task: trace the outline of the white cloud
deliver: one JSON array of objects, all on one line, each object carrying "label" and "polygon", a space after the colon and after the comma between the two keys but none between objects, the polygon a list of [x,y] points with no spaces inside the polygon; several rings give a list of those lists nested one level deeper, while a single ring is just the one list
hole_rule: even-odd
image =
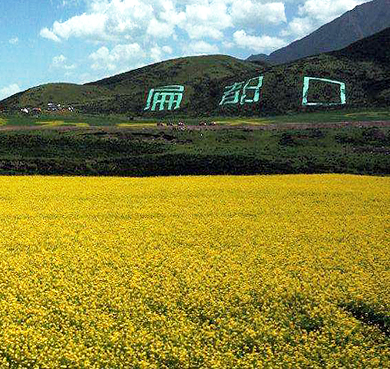
[{"label": "white cloud", "polygon": [[63,65],[63,64],[66,60],[66,57],[64,55],[60,55],[60,56],[53,57],[52,61],[52,65],[54,66],[58,66]]},{"label": "white cloud", "polygon": [[68,6],[72,6],[76,5],[83,0],[62,0],[62,2],[61,6],[63,7]]},{"label": "white cloud", "polygon": [[17,93],[21,91],[20,87],[16,84],[12,84],[8,86],[1,89],[0,90],[0,100],[2,100]]},{"label": "white cloud", "polygon": [[74,64],[70,65],[66,65],[65,64],[64,69],[70,71],[75,69],[78,67]]},{"label": "white cloud", "polygon": [[305,0],[298,8],[297,16],[293,18],[286,29],[281,32],[281,36],[293,36],[295,39],[304,37],[318,28],[323,25],[330,22],[358,5],[359,5],[372,0]]},{"label": "white cloud", "polygon": [[[182,53],[197,54],[218,53],[222,50],[230,49],[233,53],[236,47],[253,52],[270,52],[286,45],[288,41],[305,36],[318,27],[360,4],[370,0],[62,0],[65,5],[84,1],[85,7],[84,12],[64,20],[58,21],[41,30],[40,35],[52,41],[59,42],[77,38],[90,41],[98,45],[95,52],[90,55],[92,69],[107,73],[130,68],[151,61],[161,61],[173,52],[165,50],[162,44],[175,49],[181,48]],[[287,20],[286,9],[287,2],[294,10],[291,17]],[[275,34],[275,26],[283,26],[277,37]],[[73,67],[64,62],[62,68]]]},{"label": "white cloud", "polygon": [[80,75],[79,74],[77,81],[78,83],[83,84],[91,82],[99,79],[100,75],[99,77],[93,76],[89,73],[84,73]]},{"label": "white cloud", "polygon": [[147,28],[153,17],[153,7],[139,0],[112,0],[110,1],[88,0],[90,11],[73,17],[63,22],[56,21],[50,30],[46,28],[41,31],[41,36],[55,40],[67,40],[72,37],[88,39],[95,41],[117,41],[126,38],[130,39],[140,34],[145,35]]},{"label": "white cloud", "polygon": [[173,51],[171,47],[169,46],[163,46],[162,49],[162,51],[168,54],[172,54]]},{"label": "white cloud", "polygon": [[298,11],[300,16],[307,16],[322,23],[326,23],[331,21],[335,18],[341,15],[347,11],[352,9],[358,5],[368,1],[366,0],[306,0],[304,4],[300,6]]},{"label": "white cloud", "polygon": [[183,51],[188,55],[196,55],[213,54],[217,54],[219,53],[219,49],[217,45],[211,44],[204,41],[195,41],[186,46]]},{"label": "white cloud", "polygon": [[283,40],[279,38],[275,37],[265,36],[254,36],[246,34],[245,30],[235,31],[233,37],[236,45],[241,48],[246,49],[259,53],[264,53],[272,51],[280,48],[288,44]]},{"label": "white cloud", "polygon": [[150,56],[154,63],[155,62],[159,62],[165,59],[166,56],[172,54],[173,51],[171,47],[167,46],[160,47],[158,46],[153,46],[150,52]]},{"label": "white cloud", "polygon": [[58,21],[54,22],[52,29],[46,34],[50,35],[54,34],[54,42],[56,37],[59,40],[64,39],[66,40],[72,37],[91,38],[95,40],[105,40],[110,38],[105,32],[105,28],[106,16],[103,14],[88,14],[84,13],[84,14],[71,18],[67,21],[62,23]]},{"label": "white cloud", "polygon": [[171,38],[174,33],[174,25],[175,24],[158,21],[157,19],[153,18],[150,22],[147,29],[146,33],[151,36],[152,36],[157,39],[160,38]]},{"label": "white cloud", "polygon": [[227,41],[223,41],[222,44],[225,47],[223,48],[230,49],[231,49],[235,47],[235,43],[233,42]]},{"label": "white cloud", "polygon": [[283,37],[293,36],[295,40],[296,39],[299,39],[309,34],[317,28],[314,24],[313,20],[309,17],[302,18],[296,17],[289,23],[289,24],[287,29],[284,30],[279,34]]},{"label": "white cloud", "polygon": [[242,0],[233,3],[231,12],[233,21],[235,25],[242,26],[256,27],[260,25],[271,24],[276,25],[282,23],[287,22],[285,11],[285,7],[283,2],[273,2],[264,4],[251,0]]},{"label": "white cloud", "polygon": [[87,7],[86,12],[61,22],[55,21],[51,28],[42,28],[41,36],[55,41],[66,40],[72,37],[76,37],[98,41],[114,41],[121,42],[125,40],[140,43],[140,37],[144,40],[174,37],[178,30],[186,32],[191,39],[212,38],[218,40],[224,39],[226,29],[238,26],[242,28],[263,25],[273,25],[286,22],[285,8],[283,0],[193,0],[85,0]]},{"label": "white cloud", "polygon": [[15,38],[11,38],[9,41],[10,44],[14,45],[18,43],[19,41],[18,37],[13,37]]},{"label": "white cloud", "polygon": [[67,62],[67,58],[64,55],[61,55],[53,57],[52,61],[51,66],[55,68],[64,69],[68,71],[70,71],[76,69],[77,66],[74,64],[69,65],[69,64],[65,63]]},{"label": "white cloud", "polygon": [[57,42],[60,42],[60,38],[53,32],[51,31],[47,28],[43,28],[40,32],[40,36],[47,39]]},{"label": "white cloud", "polygon": [[224,30],[233,26],[232,20],[230,14],[228,14],[228,7],[223,2],[217,1],[211,2],[207,1],[203,4],[193,4],[187,5],[185,10],[186,20],[181,26],[188,34],[191,39],[199,39],[207,37],[217,39],[222,39]]},{"label": "white cloud", "polygon": [[91,68],[95,70],[108,69],[109,71],[128,70],[134,66],[138,66],[146,56],[146,54],[142,49],[138,43],[132,43],[134,44],[121,45],[117,45],[111,50],[104,46],[100,48],[89,56],[93,63]]}]

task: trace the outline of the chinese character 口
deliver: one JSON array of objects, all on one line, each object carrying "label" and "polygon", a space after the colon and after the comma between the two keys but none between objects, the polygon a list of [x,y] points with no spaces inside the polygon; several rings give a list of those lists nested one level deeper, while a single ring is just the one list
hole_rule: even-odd
[{"label": "chinese character \u53e3", "polygon": [[[303,94],[302,105],[305,106],[320,106],[345,105],[346,103],[346,87],[345,83],[333,80],[325,79],[323,78],[305,77],[304,78]],[[312,102],[308,102],[308,98],[309,92],[310,81],[320,81],[325,83],[339,85],[340,89],[340,103],[334,103],[316,102],[318,103]]]},{"label": "chinese character \u53e3", "polygon": [[[245,83],[246,82],[240,82],[230,86],[226,86],[220,105],[232,104],[236,104],[240,103],[242,105],[249,103],[254,103],[260,101],[260,90],[263,84],[263,76],[259,76],[251,79]],[[251,93],[248,97],[250,91]],[[252,95],[253,90],[253,97]]]}]

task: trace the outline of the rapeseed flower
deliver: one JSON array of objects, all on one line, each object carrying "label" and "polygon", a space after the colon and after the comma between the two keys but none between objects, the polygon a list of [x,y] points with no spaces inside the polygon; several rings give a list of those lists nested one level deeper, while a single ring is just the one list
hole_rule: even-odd
[{"label": "rapeseed flower", "polygon": [[43,368],[383,368],[389,365],[388,313],[389,309],[389,240],[387,232],[390,210],[390,179],[344,175],[298,175],[294,176],[187,177],[147,178],[0,177],[0,367]]}]

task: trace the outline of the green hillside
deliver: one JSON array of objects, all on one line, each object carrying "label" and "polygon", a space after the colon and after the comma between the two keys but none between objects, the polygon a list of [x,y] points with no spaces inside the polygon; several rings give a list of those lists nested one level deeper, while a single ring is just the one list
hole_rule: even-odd
[{"label": "green hillside", "polygon": [[[340,51],[307,58],[288,64],[270,67],[265,64],[242,61],[228,56],[218,55],[181,58],[155,64],[82,86],[66,84],[51,84],[37,87],[16,95],[0,102],[0,106],[8,110],[18,109],[25,106],[35,106],[44,107],[49,101],[72,105],[81,113],[104,114],[122,114],[129,116],[148,118],[166,116],[171,117],[224,116],[259,116],[291,113],[296,112],[359,108],[386,107],[390,106],[390,27],[380,33],[358,42]],[[150,90],[167,85],[177,85],[184,90],[180,108],[169,110],[165,105],[163,111],[159,111],[159,105],[155,105],[155,112],[150,108],[146,110]],[[226,104],[220,105],[226,87],[242,82],[237,88],[237,101],[225,100]],[[319,106],[303,106],[304,77],[315,78],[308,82],[307,101],[311,103],[325,103]],[[342,98],[339,84],[315,80],[319,78],[339,82],[345,84],[346,105],[340,105]],[[261,75],[263,79],[261,88],[254,88]],[[233,91],[230,97],[235,96]]]},{"label": "green hillside", "polygon": [[68,84],[51,84],[39,86],[17,94],[0,102],[0,109],[13,110],[25,107],[46,107],[48,102],[52,102],[73,106],[80,111],[86,113],[98,113],[102,114],[117,113],[132,115],[143,115],[148,92],[151,88],[174,84],[180,84],[185,85],[185,92],[181,111],[187,112],[199,109],[206,110],[213,110],[213,100],[204,107],[204,101],[211,98],[218,99],[221,87],[221,82],[234,76],[243,77],[250,75],[256,75],[264,69],[262,65],[242,61],[232,57],[220,55],[205,56],[181,58],[155,64],[92,83],[84,85]]},{"label": "green hillside", "polygon": [[[104,101],[99,101],[86,107],[87,112],[114,113],[129,113],[135,115],[148,115],[144,110],[149,91],[154,88],[167,85],[182,85],[186,88],[180,110],[174,113],[182,113],[193,115],[199,112],[205,113],[213,111],[219,102],[221,91],[226,80],[232,78],[244,78],[261,73],[264,67],[260,65],[242,61],[232,57],[221,55],[212,56],[204,56],[181,58],[159,63],[89,84],[89,86],[108,88],[111,93],[111,98]],[[157,115],[164,115],[168,113],[160,113]],[[156,113],[150,113],[149,115],[156,115]]]},{"label": "green hillside", "polygon": [[109,94],[108,90],[100,87],[62,83],[52,83],[49,84],[38,86],[12,96],[0,103],[0,106],[20,108],[23,107],[46,107],[49,102],[56,102],[57,104],[70,105],[81,107],[92,100],[103,99]]},{"label": "green hillside", "polygon": [[364,128],[349,126],[335,128],[330,125],[314,126],[309,128],[287,125],[272,130],[244,128],[216,130],[175,130],[151,128],[147,130],[134,128],[126,129],[115,127],[76,127],[65,129],[42,129],[0,130],[0,175],[56,175],[131,176],[245,174],[342,173],[381,175],[390,175],[389,155],[390,151],[390,127],[374,127],[364,127]]}]

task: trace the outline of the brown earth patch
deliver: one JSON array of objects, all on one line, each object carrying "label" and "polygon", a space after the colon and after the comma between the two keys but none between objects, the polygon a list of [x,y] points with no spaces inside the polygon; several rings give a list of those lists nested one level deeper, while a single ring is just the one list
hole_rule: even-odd
[{"label": "brown earth patch", "polygon": [[[340,122],[318,123],[286,123],[262,125],[257,126],[244,124],[235,126],[222,125],[208,126],[203,126],[189,125],[179,128],[183,130],[199,131],[206,130],[214,131],[225,130],[242,130],[246,131],[265,130],[295,130],[336,128],[355,127],[359,128],[382,127],[390,127],[390,121],[356,121],[352,122]],[[64,126],[48,126],[44,127],[40,126],[24,126],[20,125],[16,126],[8,125],[0,126],[0,131],[26,131],[49,130],[54,130],[62,132],[73,131],[104,132],[111,132],[126,131],[130,128],[117,127],[115,126],[86,127]],[[145,127],[138,129],[143,131],[152,129],[155,130],[170,131],[180,129],[177,127],[157,127]]]}]

